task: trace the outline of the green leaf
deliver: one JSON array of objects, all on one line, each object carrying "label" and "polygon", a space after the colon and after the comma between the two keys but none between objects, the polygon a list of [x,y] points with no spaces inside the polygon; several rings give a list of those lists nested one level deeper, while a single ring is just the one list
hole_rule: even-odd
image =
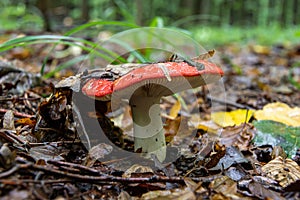
[{"label": "green leaf", "polygon": [[269,120],[261,120],[259,121],[254,121],[254,125],[257,129],[257,133],[253,141],[255,145],[259,146],[268,144],[274,146],[279,146],[283,147],[283,148],[289,156],[290,157],[296,153],[297,148],[300,148],[300,127],[293,127],[285,125],[285,124]]}]

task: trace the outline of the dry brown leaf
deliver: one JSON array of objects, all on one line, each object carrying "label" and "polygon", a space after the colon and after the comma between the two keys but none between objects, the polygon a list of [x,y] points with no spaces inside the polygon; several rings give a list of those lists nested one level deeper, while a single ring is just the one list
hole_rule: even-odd
[{"label": "dry brown leaf", "polygon": [[125,171],[123,175],[121,176],[124,178],[129,178],[133,175],[131,174],[138,173],[149,173],[154,174],[153,170],[149,167],[148,166],[144,166],[136,164],[133,165]]},{"label": "dry brown leaf", "polygon": [[297,163],[292,160],[288,158],[286,159],[281,158],[283,157],[278,156],[278,157],[268,163],[262,167],[262,170],[268,177],[273,179],[277,181],[283,187],[285,187],[295,182],[300,180],[300,168]]},{"label": "dry brown leaf", "polygon": [[112,152],[113,148],[112,146],[104,143],[101,143],[97,145],[92,147],[89,151],[88,156],[86,158],[84,165],[91,167],[96,161],[103,158],[107,155],[108,155]]},{"label": "dry brown leaf", "polygon": [[14,119],[14,114],[12,110],[9,110],[4,114],[3,119],[3,128],[9,130],[15,130]]},{"label": "dry brown leaf", "polygon": [[235,146],[239,148],[241,150],[247,150],[251,142],[255,135],[255,133],[254,126],[250,124],[240,124],[242,125],[231,127],[225,127],[224,129],[220,130],[220,142],[227,147],[231,146]]},{"label": "dry brown leaf", "polygon": [[187,187],[184,189],[167,190],[163,190],[151,191],[142,195],[141,199],[146,200],[146,199],[164,200],[183,200],[181,199],[188,200],[196,200],[196,197],[194,193]]}]

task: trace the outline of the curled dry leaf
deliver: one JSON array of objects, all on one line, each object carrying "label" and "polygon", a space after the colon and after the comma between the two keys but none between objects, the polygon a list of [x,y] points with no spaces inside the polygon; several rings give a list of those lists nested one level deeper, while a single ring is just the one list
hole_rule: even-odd
[{"label": "curled dry leaf", "polygon": [[15,130],[14,119],[14,115],[12,110],[8,110],[4,115],[3,120],[3,128],[9,130]]},{"label": "curled dry leaf", "polygon": [[255,135],[255,131],[253,125],[249,124],[242,124],[238,126],[228,127],[223,128],[225,129],[220,130],[220,143],[226,146],[227,147],[231,146],[235,146],[239,148],[241,150],[247,150],[249,147],[251,143],[251,142]]},{"label": "curled dry leaf", "polygon": [[135,164],[133,165],[125,171],[123,175],[121,176],[124,178],[128,178],[132,177],[132,174],[145,173],[149,174],[148,173],[154,174],[153,170],[149,167],[148,166],[144,166],[136,164]]},{"label": "curled dry leaf", "polygon": [[268,163],[262,167],[262,171],[269,177],[279,182],[279,183],[282,187],[286,187],[291,184],[295,182],[300,180],[300,168],[297,163],[290,159],[283,159],[282,157],[278,156],[278,157]]}]

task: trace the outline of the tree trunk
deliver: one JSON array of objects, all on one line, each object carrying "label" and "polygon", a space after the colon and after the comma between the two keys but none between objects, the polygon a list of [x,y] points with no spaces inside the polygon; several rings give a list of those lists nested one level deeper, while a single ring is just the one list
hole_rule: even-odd
[{"label": "tree trunk", "polygon": [[49,0],[38,0],[36,4],[37,8],[41,11],[43,19],[44,26],[44,30],[46,31],[50,31],[52,30],[50,22],[50,11],[51,13],[50,9],[51,1]]},{"label": "tree trunk", "polygon": [[82,10],[81,16],[81,20],[82,18],[83,22],[88,22],[89,20],[89,0],[82,0],[82,4],[81,5],[82,7],[81,12]]}]

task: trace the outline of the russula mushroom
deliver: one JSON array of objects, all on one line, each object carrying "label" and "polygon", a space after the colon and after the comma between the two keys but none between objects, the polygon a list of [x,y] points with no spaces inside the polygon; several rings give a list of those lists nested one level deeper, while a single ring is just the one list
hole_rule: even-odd
[{"label": "russula mushroom", "polygon": [[134,136],[134,149],[147,155],[155,154],[160,161],[164,160],[166,156],[166,146],[163,125],[160,113],[160,101],[161,97],[171,95],[187,89],[191,89],[211,83],[218,80],[223,75],[223,71],[216,65],[206,60],[194,59],[189,61],[168,62],[160,63],[155,63],[147,65],[143,65],[132,70],[128,73],[120,77],[113,81],[100,79],[91,79],[82,88],[83,93],[99,100],[107,100],[111,98],[124,99],[129,99],[129,104],[131,108],[133,122]]}]

